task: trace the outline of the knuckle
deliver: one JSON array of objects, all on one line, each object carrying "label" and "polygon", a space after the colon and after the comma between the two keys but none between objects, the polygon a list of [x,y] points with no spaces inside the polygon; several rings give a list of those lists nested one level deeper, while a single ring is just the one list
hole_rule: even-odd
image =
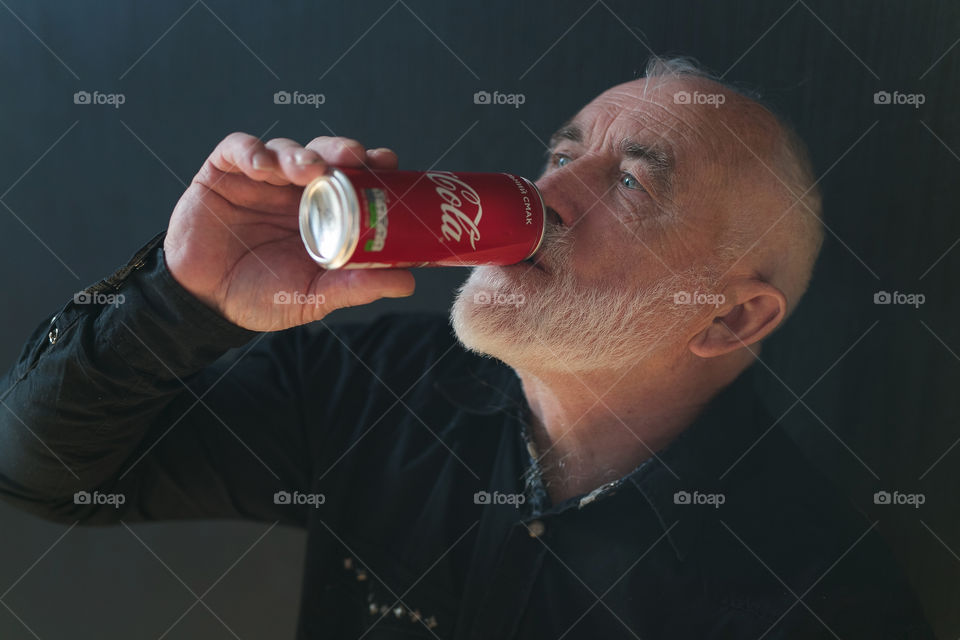
[{"label": "knuckle", "polygon": [[269,140],[265,145],[269,148],[281,148],[294,145],[300,147],[298,142],[289,138],[277,137]]},{"label": "knuckle", "polygon": [[253,136],[247,133],[240,131],[236,131],[231,133],[224,138],[222,142],[230,144],[242,144],[249,141]]},{"label": "knuckle", "polygon": [[252,165],[254,156],[262,152],[268,152],[267,148],[257,140],[251,144],[245,145],[241,154],[238,154],[247,165]]}]

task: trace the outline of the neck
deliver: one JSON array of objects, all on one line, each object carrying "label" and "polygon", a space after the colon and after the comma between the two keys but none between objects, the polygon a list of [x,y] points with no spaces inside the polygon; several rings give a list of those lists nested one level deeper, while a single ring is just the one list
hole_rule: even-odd
[{"label": "neck", "polygon": [[743,368],[723,373],[707,369],[697,359],[668,365],[658,363],[623,371],[608,370],[570,373],[516,368],[533,418],[532,430],[547,491],[554,503],[592,490],[607,482],[620,478],[664,447],[689,426],[714,394],[733,380]]}]

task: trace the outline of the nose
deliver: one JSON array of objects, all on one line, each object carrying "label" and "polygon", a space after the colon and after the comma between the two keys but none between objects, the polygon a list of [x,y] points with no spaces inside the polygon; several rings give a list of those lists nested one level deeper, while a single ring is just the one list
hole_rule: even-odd
[{"label": "nose", "polygon": [[545,204],[545,217],[547,224],[551,224],[559,226],[565,224],[561,216],[550,206]]},{"label": "nose", "polygon": [[588,169],[581,158],[562,168],[556,168],[548,171],[535,183],[540,192],[548,212],[552,221],[567,226],[571,226],[590,209],[596,198],[591,195],[590,190],[586,185],[591,183],[588,176],[573,173],[578,169],[571,165],[580,164],[583,170]]},{"label": "nose", "polygon": [[548,223],[559,224],[567,226],[573,225],[577,215],[573,210],[571,202],[564,197],[564,186],[555,177],[558,172],[554,170],[553,172],[540,178],[535,184],[539,190],[545,206]]}]

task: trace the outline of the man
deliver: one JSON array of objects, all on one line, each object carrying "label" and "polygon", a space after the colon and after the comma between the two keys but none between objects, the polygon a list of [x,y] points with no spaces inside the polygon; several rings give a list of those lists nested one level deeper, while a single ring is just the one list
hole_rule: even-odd
[{"label": "man", "polygon": [[[762,343],[794,310],[807,286],[822,239],[819,197],[801,141],[767,109],[681,60],[652,60],[644,78],[613,87],[592,101],[552,137],[549,164],[538,184],[552,216],[543,249],[531,263],[474,269],[452,308],[453,338],[443,316],[390,316],[366,325],[306,328],[335,309],[413,293],[414,280],[407,270],[325,272],[310,261],[300,243],[295,212],[301,188],[331,165],[396,168],[396,154],[345,139],[319,138],[307,145],[233,134],[217,147],[177,205],[168,227],[124,268],[87,292],[124,294],[123,304],[67,305],[30,338],[19,361],[2,382],[0,489],[7,500],[49,519],[89,524],[204,517],[252,518],[306,527],[309,541],[298,637],[443,638],[931,638],[914,598],[876,532],[808,464],[754,397],[750,372]],[[303,304],[274,304],[277,291],[297,292]],[[244,347],[235,358],[220,357],[232,347]]]}]

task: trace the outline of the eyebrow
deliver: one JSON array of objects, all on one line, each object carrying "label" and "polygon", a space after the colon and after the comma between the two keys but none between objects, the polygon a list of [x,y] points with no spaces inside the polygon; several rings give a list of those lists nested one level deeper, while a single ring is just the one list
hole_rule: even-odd
[{"label": "eyebrow", "polygon": [[666,148],[641,143],[625,138],[620,145],[621,152],[625,157],[637,160],[645,164],[649,176],[663,193],[668,193],[673,185],[674,169],[673,154]]},{"label": "eyebrow", "polygon": [[581,128],[572,122],[568,122],[563,125],[550,137],[549,144],[551,148],[555,147],[561,140],[568,140],[580,143],[583,139],[583,134]]},{"label": "eyebrow", "polygon": [[[661,193],[667,194],[673,186],[674,168],[674,157],[671,151],[667,148],[657,145],[646,144],[629,139],[623,139],[619,146],[619,151],[624,157],[642,162],[649,176]],[[563,139],[578,143],[582,143],[584,139],[583,130],[575,123],[569,121],[563,125],[550,137],[549,144],[551,152]]]}]

